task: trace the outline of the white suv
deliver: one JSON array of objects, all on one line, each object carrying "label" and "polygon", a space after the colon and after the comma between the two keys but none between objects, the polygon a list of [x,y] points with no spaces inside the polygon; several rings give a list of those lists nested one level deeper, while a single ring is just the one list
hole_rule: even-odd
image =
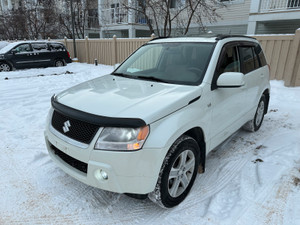
[{"label": "white suv", "polygon": [[250,131],[258,130],[268,109],[270,88],[269,81],[269,69],[260,45],[255,39],[244,36],[220,36],[208,38],[164,38],[152,40],[140,48],[128,58],[111,74],[85,82],[62,92],[52,97],[52,107],[49,112],[45,134],[46,142],[49,153],[55,163],[67,173],[82,182],[101,189],[119,193],[124,193],[137,198],[148,197],[163,207],[174,207],[184,200],[193,185],[198,170],[204,173],[206,155],[236,131],[243,126]]}]

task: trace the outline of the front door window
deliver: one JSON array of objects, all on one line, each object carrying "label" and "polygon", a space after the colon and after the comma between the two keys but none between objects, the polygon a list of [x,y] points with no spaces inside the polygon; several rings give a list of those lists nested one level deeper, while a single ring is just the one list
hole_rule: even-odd
[{"label": "front door window", "polygon": [[26,53],[31,52],[31,49],[29,44],[23,44],[21,45],[20,45],[15,48],[17,54],[18,53]]}]

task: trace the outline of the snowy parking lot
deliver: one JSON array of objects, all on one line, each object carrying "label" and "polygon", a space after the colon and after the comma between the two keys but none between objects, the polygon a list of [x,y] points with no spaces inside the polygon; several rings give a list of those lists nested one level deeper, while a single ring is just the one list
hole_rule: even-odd
[{"label": "snowy parking lot", "polygon": [[135,200],[124,195],[109,192],[90,187],[74,179],[66,174],[53,163],[47,152],[43,135],[47,113],[50,106],[50,99],[53,94],[84,81],[109,73],[114,69],[110,66],[73,63],[61,68],[31,69],[0,73],[0,201],[0,224],[199,224],[214,225],[223,224],[234,225],[271,224],[300,225],[300,88],[288,88],[284,86],[282,81],[271,81],[271,98],[269,111],[260,130],[254,133],[239,130],[220,146],[207,155],[206,172],[197,176],[194,186],[185,201],[177,207],[165,210],[158,207],[149,200]]}]

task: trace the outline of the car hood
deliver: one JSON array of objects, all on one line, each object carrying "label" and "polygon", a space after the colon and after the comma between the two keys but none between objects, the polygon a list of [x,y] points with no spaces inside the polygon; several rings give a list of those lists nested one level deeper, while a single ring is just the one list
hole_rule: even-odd
[{"label": "car hood", "polygon": [[186,106],[193,100],[201,95],[201,89],[197,86],[192,86],[171,84],[140,80],[121,77],[111,75],[107,75],[80,84],[64,91],[56,96],[56,100],[60,103],[69,107],[85,112],[96,115],[108,117],[127,118],[140,118],[149,124],[181,108]]}]

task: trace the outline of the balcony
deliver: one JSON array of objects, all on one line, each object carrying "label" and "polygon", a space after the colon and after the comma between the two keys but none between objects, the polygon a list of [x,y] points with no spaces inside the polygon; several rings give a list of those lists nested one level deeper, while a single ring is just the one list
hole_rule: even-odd
[{"label": "balcony", "polygon": [[144,16],[133,12],[134,16],[132,16],[132,20],[134,20],[131,22],[128,15],[128,9],[120,7],[116,7],[116,8],[103,9],[102,12],[101,19],[104,24],[107,25],[126,24],[131,23],[142,24],[146,24],[147,21]]},{"label": "balcony", "polygon": [[279,11],[295,9],[300,9],[300,0],[262,0],[260,6],[260,12],[266,12]]}]

